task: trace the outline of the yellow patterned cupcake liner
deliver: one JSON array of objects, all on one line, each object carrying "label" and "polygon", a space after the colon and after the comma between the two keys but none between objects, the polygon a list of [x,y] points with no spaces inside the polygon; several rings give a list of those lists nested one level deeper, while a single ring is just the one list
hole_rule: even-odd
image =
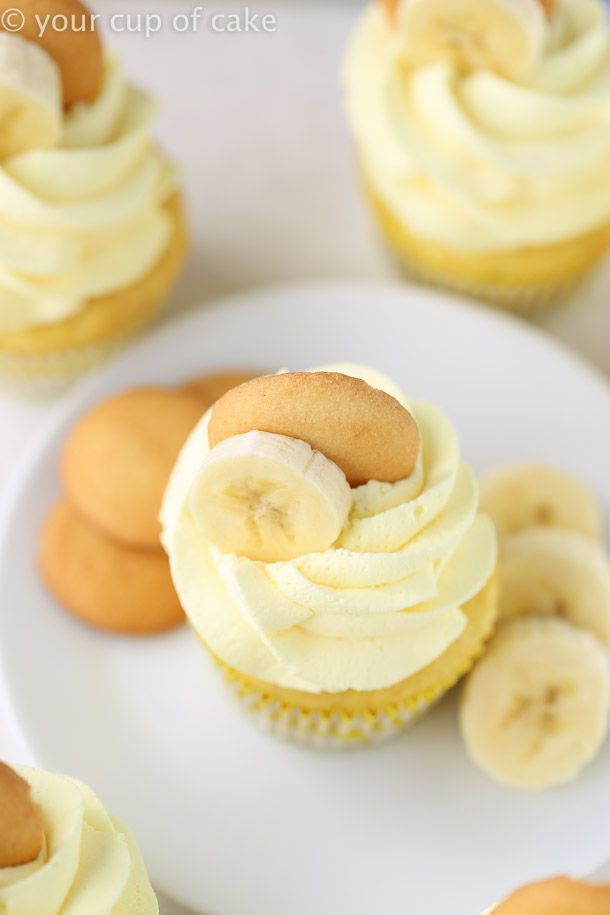
[{"label": "yellow patterned cupcake liner", "polygon": [[383,235],[409,277],[421,283],[447,289],[476,298],[506,310],[525,313],[557,303],[567,298],[610,249],[610,222],[593,232],[561,243],[506,252],[477,254],[458,251],[413,234],[384,201],[365,177],[364,182],[366,192]]},{"label": "yellow patterned cupcake liner", "polygon": [[210,652],[232,693],[242,707],[262,729],[274,735],[312,748],[325,749],[346,749],[381,743],[399,734],[420,718],[466,675],[481,656],[494,629],[498,611],[498,582],[496,574],[463,609],[469,621],[465,631],[441,656],[421,671],[394,686],[378,691],[311,694],[285,689],[245,675],[230,667]]},{"label": "yellow patterned cupcake liner", "polygon": [[10,394],[16,394],[33,399],[51,398],[61,394],[79,377],[91,371],[122,351],[139,332],[157,320],[162,309],[159,309],[144,322],[129,333],[106,343],[53,353],[29,355],[0,351],[0,388]]},{"label": "yellow patterned cupcake liner", "polygon": [[167,250],[146,276],[133,286],[90,301],[76,314],[56,324],[41,325],[16,331],[0,331],[0,387],[11,392],[33,397],[53,396],[61,392],[79,376],[95,368],[121,350],[142,330],[156,321],[162,310],[183,264],[187,246],[187,236],[180,198],[175,194],[165,206],[174,223],[174,232]]},{"label": "yellow patterned cupcake liner", "polygon": [[490,283],[473,282],[445,272],[438,271],[396,252],[400,265],[408,279],[424,285],[447,290],[469,298],[475,299],[504,310],[523,315],[550,307],[565,301],[575,292],[585,275],[567,282],[544,283],[533,285],[495,286]]},{"label": "yellow patterned cupcake liner", "polygon": [[482,653],[482,648],[480,654],[454,673],[448,680],[416,696],[357,712],[343,710],[327,711],[302,707],[277,698],[252,685],[251,681],[215,658],[233,695],[247,712],[254,716],[259,726],[265,731],[275,736],[317,749],[345,749],[384,742],[399,734],[421,717],[447,693],[471,668]]}]

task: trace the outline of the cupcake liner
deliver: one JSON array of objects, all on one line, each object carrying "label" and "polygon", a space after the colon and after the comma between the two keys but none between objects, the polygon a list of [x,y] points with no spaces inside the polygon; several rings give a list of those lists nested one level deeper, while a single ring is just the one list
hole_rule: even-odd
[{"label": "cupcake liner", "polygon": [[188,241],[179,194],[174,194],[164,205],[174,222],[174,231],[166,250],[147,274],[131,286],[88,300],[85,307],[61,322],[4,334],[0,331],[0,389],[35,398],[51,397],[64,391],[76,378],[101,364],[123,348],[146,328],[155,322],[163,311],[184,262]]},{"label": "cupcake liner", "polygon": [[411,695],[400,700],[377,704],[358,712],[340,707],[340,699],[336,709],[323,710],[306,707],[271,694],[212,655],[232,693],[242,707],[263,730],[276,736],[315,749],[341,750],[352,749],[385,742],[398,735],[420,718],[448,692],[472,667],[484,649],[482,645],[477,653],[445,680],[417,694]]},{"label": "cupcake liner", "polygon": [[241,672],[224,661],[207,643],[204,636],[187,613],[186,619],[197,639],[219,671],[230,691],[241,707],[264,730],[278,737],[315,749],[350,749],[381,743],[399,734],[420,718],[467,674],[483,654],[496,626],[499,609],[499,575],[496,567],[478,592],[460,607],[465,618],[465,626],[459,636],[431,662],[395,684],[372,690],[350,689],[334,693],[325,692],[313,693],[283,687]]},{"label": "cupcake liner", "polygon": [[460,293],[503,309],[519,313],[527,313],[559,303],[569,297],[610,248],[610,226],[606,225],[587,235],[556,244],[506,252],[477,254],[470,252],[460,252],[414,234],[397,216],[374,188],[372,182],[363,175],[363,184],[382,236],[410,280]]},{"label": "cupcake liner", "polygon": [[540,283],[529,285],[521,285],[516,282],[514,286],[496,285],[465,280],[441,271],[436,271],[401,252],[392,246],[394,255],[407,279],[426,285],[455,292],[468,297],[477,299],[495,307],[521,314],[529,313],[559,304],[569,298],[575,291],[585,275],[569,281]]},{"label": "cupcake liner", "polygon": [[118,337],[84,347],[49,353],[35,354],[12,353],[8,351],[0,352],[0,390],[34,399],[52,398],[61,394],[79,377],[96,368],[118,353],[147,326],[158,319],[159,311],[141,325]]},{"label": "cupcake liner", "polygon": [[482,589],[462,607],[467,619],[467,625],[462,634],[446,651],[424,668],[397,684],[378,690],[361,692],[354,690],[332,694],[327,693],[313,694],[286,689],[241,673],[228,665],[212,652],[198,633],[199,640],[219,669],[226,683],[241,706],[262,729],[277,736],[311,748],[324,749],[355,749],[384,742],[399,734],[420,718],[467,674],[484,652],[497,620],[499,591],[498,573],[494,573]]}]

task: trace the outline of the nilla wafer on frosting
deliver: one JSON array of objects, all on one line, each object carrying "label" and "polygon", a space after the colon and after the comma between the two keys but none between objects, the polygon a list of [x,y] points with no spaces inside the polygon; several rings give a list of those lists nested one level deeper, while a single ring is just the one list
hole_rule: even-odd
[{"label": "nilla wafer on frosting", "polygon": [[212,411],[208,431],[210,448],[228,438],[254,430],[282,435],[302,440],[342,468],[351,487],[355,487],[371,481],[394,482],[408,477],[414,469],[420,449],[420,437],[417,425],[410,413],[395,398],[357,378],[334,372],[296,372],[259,377],[231,390],[218,401]]},{"label": "nilla wafer on frosting", "polygon": [[16,34],[41,46],[57,63],[61,74],[64,108],[69,108],[79,102],[91,102],[96,98],[102,85],[104,73],[104,52],[96,20],[87,6],[79,0],[0,0],[0,23],[4,13],[8,16],[7,22],[12,28],[19,20],[15,19],[16,12],[22,14],[23,22]]},{"label": "nilla wafer on frosting", "polygon": [[391,19],[393,19],[396,13],[399,2],[399,0],[378,0],[379,3],[384,7],[388,14]]},{"label": "nilla wafer on frosting", "polygon": [[17,867],[34,861],[40,854],[43,844],[43,820],[41,811],[32,799],[30,785],[5,763],[0,763],[0,868]]}]

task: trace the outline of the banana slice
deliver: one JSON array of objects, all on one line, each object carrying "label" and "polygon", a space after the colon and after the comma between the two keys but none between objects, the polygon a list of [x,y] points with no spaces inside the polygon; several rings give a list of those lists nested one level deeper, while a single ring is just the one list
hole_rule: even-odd
[{"label": "banana slice", "polygon": [[253,431],[223,440],[210,451],[190,489],[189,504],[194,520],[206,537],[220,550],[257,560],[270,561],[287,560],[306,553],[327,549],[338,537],[347,519],[351,505],[351,490],[344,474],[336,464],[301,440],[266,432]]},{"label": "banana slice", "polygon": [[24,39],[17,35],[0,32],[0,157],[4,158],[18,154],[34,148],[48,147],[57,143],[61,135],[62,123],[62,100],[60,71],[54,60],[39,46]]},{"label": "banana slice", "polygon": [[432,0],[404,0],[397,9],[398,25],[404,38],[403,53],[410,64],[421,66],[449,59],[462,73],[480,69],[491,70],[511,80],[522,82],[533,72],[541,59],[545,44],[547,27],[545,11],[537,0]]},{"label": "banana slice", "polygon": [[500,535],[509,535],[529,528],[542,526],[574,530],[594,539],[602,539],[602,517],[598,504],[584,485],[565,472],[555,468],[535,464],[509,465],[492,473],[481,484],[481,510],[491,516]]},{"label": "banana slice", "polygon": [[530,619],[516,620],[501,629],[492,642],[487,652],[466,681],[460,704],[460,726],[469,752],[474,762],[496,780],[523,788],[540,789],[570,781],[596,756],[606,735],[610,705],[610,678],[607,653],[594,636],[560,619]]},{"label": "banana slice", "polygon": [[533,528],[505,539],[501,567],[501,618],[508,619],[524,616],[557,616],[592,632],[610,649],[610,564],[604,549],[598,544],[576,532],[545,528]]}]

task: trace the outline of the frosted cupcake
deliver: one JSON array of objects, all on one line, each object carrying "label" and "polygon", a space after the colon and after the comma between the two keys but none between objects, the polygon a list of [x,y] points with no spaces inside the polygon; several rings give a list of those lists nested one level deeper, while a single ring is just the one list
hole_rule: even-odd
[{"label": "frosted cupcake", "polygon": [[478,512],[478,491],[472,472],[461,458],[455,430],[439,409],[423,402],[409,404],[398,387],[377,372],[350,365],[308,373],[288,373],[256,379],[229,392],[208,411],[185,444],[168,485],[162,511],[163,538],[177,592],[197,635],[221,667],[241,702],[274,732],[316,745],[346,745],[370,742],[395,734],[432,704],[470,668],[490,635],[496,618],[496,542],[493,524]]},{"label": "frosted cupcake", "polygon": [[364,185],[386,238],[412,277],[471,294],[510,309],[525,310],[563,297],[596,264],[610,245],[610,135],[606,125],[610,71],[610,29],[602,0],[389,0],[370,4],[359,21],[349,45],[344,72],[346,102]]},{"label": "frosted cupcake", "polygon": [[[185,255],[186,243],[176,169],[151,138],[157,108],[153,98],[127,82],[117,59],[104,50],[97,31],[54,33],[54,40],[38,40],[28,18],[21,33],[0,33],[0,377],[26,389],[49,389],[95,364],[155,316],[173,286]],[[88,12],[80,4],[70,0],[70,10]],[[57,14],[63,13],[67,0],[57,0]]]},{"label": "frosted cupcake", "polygon": [[77,912],[81,915],[158,915],[158,905],[135,840],[120,820],[109,815],[90,788],[75,779],[21,766],[12,768],[0,763],[0,910],[10,915],[64,915]]}]

